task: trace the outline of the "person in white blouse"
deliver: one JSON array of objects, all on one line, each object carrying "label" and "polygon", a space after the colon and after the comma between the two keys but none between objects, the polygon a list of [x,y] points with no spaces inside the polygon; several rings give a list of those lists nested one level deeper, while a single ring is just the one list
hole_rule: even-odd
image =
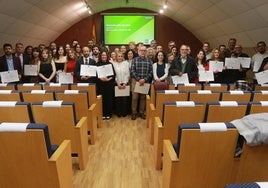
[{"label": "person in white blouse", "polygon": [[[130,75],[129,65],[128,61],[124,61],[123,53],[122,52],[118,52],[116,55],[116,61],[113,63],[116,74],[116,78],[115,79],[116,83],[116,87],[118,87],[118,89],[126,89],[126,87],[129,87],[129,83]],[[128,113],[129,108],[128,104],[128,98],[127,96],[123,96],[121,97],[115,97],[116,105],[116,113],[118,117],[125,117]]]},{"label": "person in white blouse", "polygon": [[168,77],[169,64],[165,63],[165,57],[163,52],[161,51],[160,51],[156,53],[156,61],[153,65],[153,82],[161,82],[166,81],[167,75]]},{"label": "person in white blouse", "polygon": [[264,59],[264,58],[268,57],[268,52],[266,48],[266,43],[263,41],[259,41],[257,44],[256,48],[257,52],[252,56],[251,62],[251,66],[253,73],[253,81],[256,85],[257,81],[255,75],[256,71],[257,73],[258,71],[261,66],[262,62]]}]

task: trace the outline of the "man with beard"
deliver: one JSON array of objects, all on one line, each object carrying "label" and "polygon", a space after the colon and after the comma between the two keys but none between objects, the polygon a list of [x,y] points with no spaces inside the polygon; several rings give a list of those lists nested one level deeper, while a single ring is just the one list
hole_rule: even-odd
[{"label": "man with beard", "polygon": [[12,54],[13,50],[12,45],[7,43],[3,45],[3,49],[5,54],[0,58],[0,72],[6,71],[10,71],[17,70],[18,72],[19,79],[21,79],[22,75],[22,69],[20,61],[18,57],[16,57]]}]

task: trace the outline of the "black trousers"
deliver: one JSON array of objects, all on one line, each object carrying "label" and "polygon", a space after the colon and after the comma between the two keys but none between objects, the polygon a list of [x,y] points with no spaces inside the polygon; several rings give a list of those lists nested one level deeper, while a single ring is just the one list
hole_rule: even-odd
[{"label": "black trousers", "polygon": [[115,97],[116,105],[116,109],[115,107],[116,113],[117,115],[122,116],[126,116],[128,113],[130,106],[129,108],[129,103],[128,98],[130,97]]}]

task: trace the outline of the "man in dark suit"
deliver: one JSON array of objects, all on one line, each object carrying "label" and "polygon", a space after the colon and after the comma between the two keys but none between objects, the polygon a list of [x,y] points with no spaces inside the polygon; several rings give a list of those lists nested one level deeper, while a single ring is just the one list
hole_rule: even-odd
[{"label": "man in dark suit", "polygon": [[[24,65],[30,64],[29,63],[29,57],[27,57],[27,56],[24,52],[24,45],[21,43],[16,43],[15,50],[15,54],[14,54],[17,59],[19,59],[23,73],[24,73]],[[23,74],[21,80],[24,83],[29,82],[29,78],[24,76]]]},{"label": "man in dark suit", "polygon": [[180,50],[180,56],[177,58],[173,60],[169,69],[169,76],[181,76],[185,73],[189,74],[188,75],[189,81],[191,83],[193,83],[195,79],[198,75],[198,69],[192,57],[188,56],[187,45],[181,45]]},{"label": "man in dark suit", "polygon": [[91,76],[82,76],[80,75],[81,65],[87,65],[85,64],[96,66],[96,64],[95,60],[94,60],[90,58],[89,57],[90,52],[89,47],[85,46],[85,48],[84,46],[82,50],[83,56],[84,57],[79,58],[76,62],[75,71],[75,75],[77,78],[78,82],[83,83],[95,83],[96,81],[96,75],[95,77]]},{"label": "man in dark suit", "polygon": [[25,53],[24,55],[24,45],[21,43],[16,43],[15,52],[15,54],[14,54],[20,61],[22,69],[24,69],[24,67],[23,67],[25,64],[29,64],[29,59]]},{"label": "man in dark suit", "polygon": [[19,79],[21,79],[22,75],[22,69],[21,64],[18,58],[13,55],[12,52],[13,51],[12,46],[12,45],[7,43],[3,45],[3,49],[5,54],[1,57],[0,58],[0,72],[16,70],[18,71]]}]

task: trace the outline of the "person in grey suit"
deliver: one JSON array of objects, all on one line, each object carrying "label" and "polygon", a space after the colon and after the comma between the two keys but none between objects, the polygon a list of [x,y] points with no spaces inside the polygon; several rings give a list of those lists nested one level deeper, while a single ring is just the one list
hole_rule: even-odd
[{"label": "person in grey suit", "polygon": [[83,55],[84,56],[80,58],[76,61],[75,70],[75,75],[78,81],[78,82],[83,83],[96,83],[96,75],[95,77],[91,76],[80,76],[81,65],[87,64],[90,65],[96,66],[96,64],[95,60],[94,60],[90,58],[89,57],[90,52],[89,47],[85,46],[86,47],[83,47],[82,51]]}]

